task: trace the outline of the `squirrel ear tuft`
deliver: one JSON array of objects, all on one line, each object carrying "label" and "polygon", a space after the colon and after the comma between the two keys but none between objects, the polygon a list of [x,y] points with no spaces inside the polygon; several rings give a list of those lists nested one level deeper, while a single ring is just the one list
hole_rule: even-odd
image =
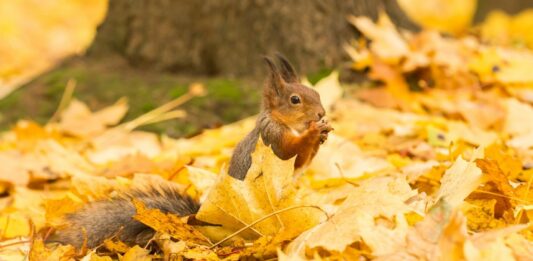
[{"label": "squirrel ear tuft", "polygon": [[278,96],[279,95],[280,95],[283,87],[284,81],[277,68],[275,64],[272,60],[272,59],[266,56],[265,55],[264,59],[267,64],[269,68],[269,77],[268,75],[267,81],[266,88],[270,88],[274,90]]},{"label": "squirrel ear tuft", "polygon": [[294,68],[290,63],[283,55],[278,52],[277,54],[276,52],[276,56],[280,62],[281,68],[281,75],[284,80],[289,83],[297,83],[299,82],[299,78]]}]

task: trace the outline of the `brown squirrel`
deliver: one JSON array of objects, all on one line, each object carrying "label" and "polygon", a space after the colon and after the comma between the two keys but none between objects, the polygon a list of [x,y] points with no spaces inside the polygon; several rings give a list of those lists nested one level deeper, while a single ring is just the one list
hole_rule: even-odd
[{"label": "brown squirrel", "polygon": [[[280,63],[279,70],[270,58],[264,57],[269,69],[269,75],[263,91],[262,111],[257,119],[256,126],[236,147],[230,162],[228,174],[233,177],[243,181],[251,164],[251,156],[260,135],[266,145],[270,145],[274,153],[280,158],[285,160],[296,156],[295,165],[296,170],[306,166],[313,159],[320,145],[327,139],[327,135],[332,129],[324,118],[325,111],[321,103],[319,95],[316,91],[301,84],[294,69],[286,59],[278,54],[277,57]],[[102,244],[105,239],[115,236],[122,241],[131,245],[137,244],[142,245],[146,244],[154,235],[154,230],[132,218],[135,214],[135,208],[132,203],[132,199],[140,200],[149,208],[156,208],[165,213],[172,213],[182,216],[193,215],[198,211],[199,205],[190,198],[181,194],[176,186],[169,182],[147,189],[138,189],[111,199],[98,201],[85,205],[81,210],[67,215],[65,227],[58,230],[47,241],[73,245],[79,249],[85,244],[88,248],[93,248]]]},{"label": "brown squirrel", "polygon": [[295,170],[307,166],[316,154],[320,145],[327,139],[327,135],[333,129],[324,118],[325,111],[321,103],[319,94],[314,90],[301,84],[293,67],[283,56],[277,54],[280,64],[279,70],[270,58],[264,57],[269,69],[269,75],[263,90],[262,112],[260,113],[255,127],[236,147],[230,162],[229,175],[240,180],[244,179],[251,164],[251,154],[254,150],[260,135],[265,145],[271,145],[273,151],[279,158],[286,160],[296,156]]}]

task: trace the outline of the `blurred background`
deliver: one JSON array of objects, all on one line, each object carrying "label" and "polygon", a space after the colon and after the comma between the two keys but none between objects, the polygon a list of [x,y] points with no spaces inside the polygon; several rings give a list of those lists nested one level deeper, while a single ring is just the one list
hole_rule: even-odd
[{"label": "blurred background", "polygon": [[[159,123],[142,127],[146,130],[166,133],[174,137],[194,135],[204,128],[216,127],[257,113],[264,72],[263,55],[279,51],[289,58],[300,73],[313,84],[334,70],[339,70],[341,80],[348,86],[357,86],[366,80],[363,73],[351,70],[353,62],[342,46],[354,41],[361,34],[346,20],[349,15],[366,16],[376,19],[380,12],[385,12],[397,26],[406,30],[415,31],[425,28],[438,30],[449,36],[475,32],[485,40],[513,45],[533,46],[533,11],[528,10],[533,4],[532,0],[424,0],[287,0],[207,0],[201,1],[179,0],[20,0],[0,2],[0,130],[8,129],[20,118],[29,118],[41,123],[47,122],[57,108],[69,80],[77,85],[73,96],[85,102],[94,110],[110,105],[121,97],[128,97],[130,108],[126,120],[136,117],[186,93],[190,84],[198,82],[204,85],[208,92],[207,96],[195,99],[184,106],[188,113],[185,119]],[[507,15],[518,15],[512,19]]]}]

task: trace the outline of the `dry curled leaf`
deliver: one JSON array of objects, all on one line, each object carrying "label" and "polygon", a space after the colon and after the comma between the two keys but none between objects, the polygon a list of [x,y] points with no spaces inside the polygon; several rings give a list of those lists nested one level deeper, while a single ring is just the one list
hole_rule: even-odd
[{"label": "dry curled leaf", "polygon": [[166,214],[162,213],[159,209],[147,209],[141,201],[133,199],[133,203],[137,212],[134,218],[158,232],[168,234],[176,239],[196,244],[209,244],[209,240],[202,234],[193,227],[189,225],[180,217],[176,215],[168,213]]},{"label": "dry curled leaf", "polygon": [[121,259],[123,261],[149,261],[153,260],[153,256],[150,255],[150,251],[139,246],[134,246],[127,251]]},{"label": "dry curled leaf", "polygon": [[120,241],[121,240],[115,240],[107,239],[104,241],[104,245],[107,250],[117,253],[123,254],[128,252],[130,248],[125,243]]},{"label": "dry curled leaf", "polygon": [[[185,111],[172,109],[185,100],[206,94],[201,83],[192,84],[184,99],[180,97],[127,123],[117,126],[128,106],[122,101],[95,113],[76,99],[65,109],[63,104],[47,125],[42,125],[29,121],[21,121],[0,136],[0,259],[20,259],[55,260],[79,258],[83,260],[110,260],[117,257],[122,260],[180,259],[209,260],[227,259],[338,260],[531,260],[533,245],[533,163],[532,50],[514,47],[514,38],[528,42],[527,34],[501,40],[502,46],[493,45],[469,33],[456,37],[427,30],[412,32],[399,29],[382,13],[377,24],[367,17],[349,18],[363,35],[345,47],[353,61],[352,69],[364,71],[362,88],[342,87],[335,71],[315,85],[335,131],[316,155],[312,164],[299,176],[294,176],[294,159],[282,161],[260,141],[253,156],[253,163],[245,180],[236,180],[225,173],[233,148],[255,126],[255,117],[206,131],[194,137],[178,139],[132,129],[144,124],[185,115]],[[136,200],[137,219],[156,231],[153,243],[146,246],[126,246],[112,237],[99,247],[75,253],[70,246],[54,243],[45,245],[39,238],[49,236],[48,225],[60,228],[61,219],[86,202],[111,198],[133,187],[140,189],[158,188],[164,179],[177,183],[173,188],[203,204],[197,216],[182,217],[155,209],[147,209]],[[525,12],[514,18],[502,16],[481,26],[481,38],[494,34],[508,35],[527,31],[531,12]],[[427,26],[455,32],[462,31],[473,1],[455,1],[439,12],[461,16],[450,24],[432,24],[438,20],[425,20]],[[436,0],[413,5],[406,9],[411,16],[419,9],[444,2]],[[4,73],[0,64],[0,97]],[[110,256],[96,255],[106,247]],[[454,13],[447,12],[462,5],[466,7]],[[429,12],[416,15],[422,20]],[[28,57],[16,54],[23,61]]]}]

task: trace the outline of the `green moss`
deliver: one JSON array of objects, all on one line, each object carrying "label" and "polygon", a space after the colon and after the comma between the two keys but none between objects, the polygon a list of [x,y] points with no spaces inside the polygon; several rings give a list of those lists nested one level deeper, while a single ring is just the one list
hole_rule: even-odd
[{"label": "green moss", "polygon": [[315,85],[317,82],[326,77],[330,74],[333,70],[329,68],[323,68],[318,71],[307,75],[307,78],[311,84]]},{"label": "green moss", "polygon": [[233,80],[219,79],[213,79],[207,81],[206,86],[209,93],[211,97],[228,100],[236,100],[242,97],[242,93],[239,87],[239,83]]},{"label": "green moss", "polygon": [[166,133],[172,136],[187,136],[198,132],[203,128],[216,126],[235,121],[258,112],[259,91],[246,81],[233,79],[211,78],[194,78],[164,73],[150,73],[119,65],[117,69],[109,69],[106,61],[90,61],[82,59],[81,61],[72,61],[39,77],[0,101],[0,128],[5,129],[19,119],[28,118],[44,124],[55,111],[69,79],[76,79],[75,97],[87,103],[92,110],[100,109],[116,102],[119,98],[124,97],[128,98],[130,109],[124,120],[131,120],[171,100],[181,96],[188,91],[188,86],[193,82],[200,82],[204,84],[208,93],[205,97],[196,98],[182,106],[189,113],[185,119],[178,119],[142,127],[141,129],[155,132]]},{"label": "green moss", "polygon": [[15,91],[15,92],[8,96],[3,99],[0,100],[0,130],[6,130],[9,126],[11,124],[14,122],[13,118],[19,117],[21,116],[19,111],[15,111],[11,108],[16,108],[18,105],[20,101],[20,93],[19,91]]},{"label": "green moss", "polygon": [[172,99],[177,98],[181,96],[187,92],[188,91],[188,87],[185,85],[179,85],[174,87],[170,90],[169,95]]}]

